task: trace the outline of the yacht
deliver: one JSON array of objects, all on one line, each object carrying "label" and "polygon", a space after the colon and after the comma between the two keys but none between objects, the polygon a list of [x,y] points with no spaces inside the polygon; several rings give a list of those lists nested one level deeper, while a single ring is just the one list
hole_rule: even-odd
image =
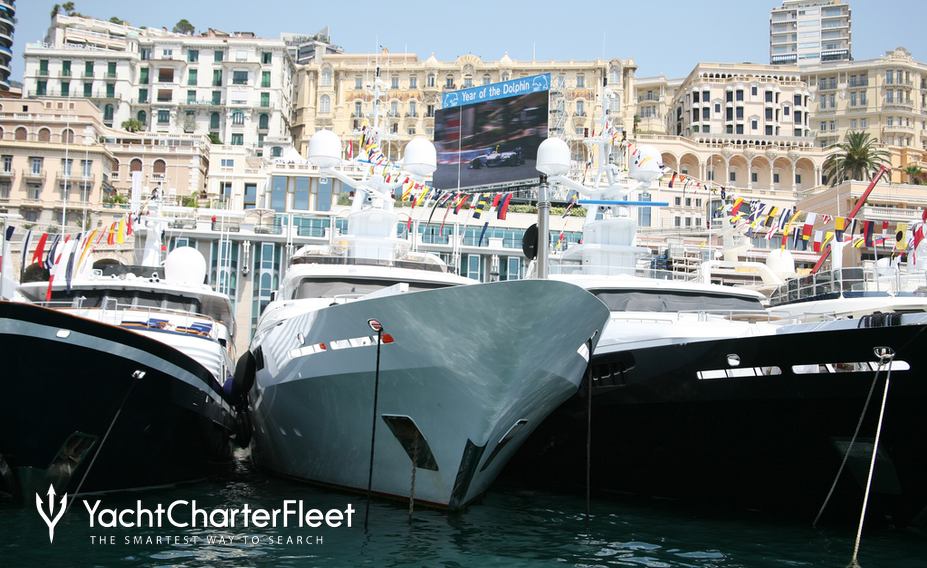
[{"label": "yacht", "polygon": [[[927,385],[916,377],[927,370],[924,353],[926,320],[923,314],[905,314],[902,326],[881,317],[810,319],[764,310],[764,297],[755,291],[700,282],[671,280],[676,275],[655,271],[637,258],[647,250],[634,247],[635,222],[626,209],[634,203],[634,186],[613,178],[605,188],[571,187],[585,193],[589,210],[582,244],[571,248],[551,265],[552,277],[582,285],[608,304],[612,315],[591,360],[592,388],[584,389],[551,415],[528,441],[508,472],[515,475],[528,471],[552,486],[585,483],[587,424],[591,410],[590,483],[593,490],[677,498],[814,515],[836,477],[838,482],[828,512],[858,515],[879,420],[879,399],[869,394],[891,374],[870,512],[900,522],[911,519],[927,506],[927,423],[919,409],[927,402]],[[635,163],[660,161],[658,153],[638,146],[629,173],[644,188],[648,173],[635,171]]]},{"label": "yacht", "polygon": [[[585,290],[567,283],[544,280],[508,281],[482,284],[450,273],[439,257],[412,251],[409,242],[397,237],[398,216],[393,209],[393,188],[376,176],[355,185],[355,195],[345,234],[337,236],[331,246],[302,248],[294,254],[276,295],[261,317],[243,369],[253,369],[255,382],[251,397],[254,461],[262,468],[286,477],[454,509],[462,509],[485,491],[512,454],[545,417],[578,390],[592,350],[609,315],[604,305]],[[423,153],[434,172],[435,148],[422,137],[406,146],[404,164],[412,173],[416,155]],[[320,131],[310,141],[310,156],[318,160],[320,143],[341,147],[330,131]],[[323,169],[327,175],[338,176],[338,170]]]},{"label": "yacht", "polygon": [[236,398],[231,390],[233,320],[230,299],[205,285],[206,263],[199,251],[184,247],[174,249],[160,266],[160,225],[149,226],[146,253],[140,266],[110,264],[100,268],[77,271],[72,278],[25,282],[16,289],[21,302],[0,302],[0,343],[6,364],[2,379],[3,396],[0,402],[0,482],[10,494],[30,498],[33,491],[43,496],[51,483],[59,493],[100,492],[154,487],[204,478],[232,460],[230,440],[237,432],[246,439],[235,419]]}]

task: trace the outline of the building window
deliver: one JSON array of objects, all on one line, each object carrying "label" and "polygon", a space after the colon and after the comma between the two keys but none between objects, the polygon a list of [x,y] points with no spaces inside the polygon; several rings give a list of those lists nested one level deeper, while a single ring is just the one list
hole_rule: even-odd
[{"label": "building window", "polygon": [[173,68],[168,67],[166,68],[158,68],[158,82],[163,83],[168,83],[173,82],[174,76],[174,72]]},{"label": "building window", "polygon": [[482,76],[482,83],[483,85],[487,85],[491,83],[491,79],[490,74],[487,73]]},{"label": "building window", "polygon": [[83,96],[86,97],[92,97],[92,89],[93,83],[91,82],[84,82],[83,85]]},{"label": "building window", "polygon": [[61,81],[61,96],[63,97],[67,97],[71,95],[69,95],[70,89],[70,82],[68,81]]},{"label": "building window", "polygon": [[426,83],[427,87],[435,87],[436,85],[436,77],[434,73],[428,73]]},{"label": "building window", "polygon": [[259,129],[265,130],[269,128],[269,115],[265,113],[259,114]]},{"label": "building window", "polygon": [[142,110],[140,110],[137,114],[137,118],[138,122],[142,124],[142,126],[146,126],[147,124],[147,115],[146,111]]},{"label": "building window", "polygon": [[12,165],[13,155],[3,155],[2,158],[2,171],[6,173],[12,173]]},{"label": "building window", "polygon": [[263,107],[269,107],[270,105],[270,94],[265,92],[260,94],[260,106]]},{"label": "building window", "polygon": [[211,103],[215,105],[220,105],[221,103],[221,91],[212,91],[211,99]]},{"label": "building window", "polygon": [[36,83],[36,96],[45,96],[47,93],[47,80],[38,80]]},{"label": "building window", "polygon": [[576,87],[579,88],[585,88],[585,75],[581,73],[579,73],[576,77]]},{"label": "building window", "polygon": [[758,176],[757,172],[751,172],[751,182],[756,183],[758,182]]},{"label": "building window", "polygon": [[392,89],[399,89],[399,74],[395,74],[391,76],[391,80],[390,87]]},{"label": "building window", "polygon": [[43,157],[30,157],[30,167],[32,175],[41,175],[43,168]]},{"label": "building window", "polygon": [[674,226],[676,227],[680,227],[681,225],[681,217],[679,216],[674,216]]},{"label": "building window", "polygon": [[244,201],[243,203],[244,209],[254,209],[256,206],[256,189],[257,185],[254,183],[245,183],[244,188]]},{"label": "building window", "polygon": [[188,72],[188,80],[187,82],[188,86],[197,86],[198,80],[198,73],[197,69],[190,69]]},{"label": "building window", "polygon": [[236,133],[231,135],[231,142],[230,140],[231,145],[243,145],[244,143],[243,138],[243,134],[239,133]]},{"label": "building window", "polygon": [[682,200],[681,202],[682,198],[680,196],[676,196],[674,199],[674,205],[677,206],[681,206]]},{"label": "building window", "polygon": [[232,83],[235,85],[244,85],[248,84],[248,72],[241,70],[233,70],[233,74]]},{"label": "building window", "polygon": [[112,122],[114,115],[114,108],[112,104],[108,104],[104,106],[104,121]]},{"label": "building window", "polygon": [[46,59],[39,60],[39,76],[49,76],[48,66],[49,67],[48,63],[50,62]]},{"label": "building window", "polygon": [[214,62],[222,62],[223,60],[223,51],[221,50],[215,50],[214,53]]},{"label": "building window", "polygon": [[147,88],[140,88],[138,92],[138,102],[141,103],[148,103],[148,99],[149,93]]},{"label": "building window", "polygon": [[272,64],[272,60],[273,56],[272,52],[262,52],[262,64],[266,65],[271,64]]},{"label": "building window", "polygon": [[576,102],[576,115],[579,116],[585,116],[584,104],[584,100],[579,100],[577,101]]},{"label": "building window", "polygon": [[446,77],[446,81],[445,88],[454,88],[454,80],[453,75],[447,75]]},{"label": "building window", "polygon": [[271,71],[263,71],[262,74],[261,84],[262,88],[271,88]]},{"label": "building window", "polygon": [[217,111],[210,114],[210,129],[216,130],[220,128],[220,115]]},{"label": "building window", "polygon": [[106,97],[109,98],[115,98],[115,84],[113,83],[107,83],[106,86]]},{"label": "building window", "polygon": [[435,105],[433,104],[429,104],[427,105],[426,106],[426,116],[428,117],[432,117],[432,119],[435,115]]},{"label": "building window", "polygon": [[754,119],[752,119],[751,122],[751,130],[755,130],[754,131],[758,129],[758,120]]},{"label": "building window", "polygon": [[412,89],[416,89],[417,87],[417,75],[410,75],[409,78],[409,88]]},{"label": "building window", "polygon": [[736,171],[732,171],[730,172],[729,173],[729,182],[731,183],[735,183],[736,181]]},{"label": "building window", "polygon": [[245,119],[245,115],[243,111],[237,110],[232,113],[232,121],[233,125],[239,126],[244,125]]},{"label": "building window", "polygon": [[773,175],[773,182],[774,184],[778,184],[780,180],[778,172],[774,172]]},{"label": "building window", "polygon": [[169,124],[170,120],[170,111],[166,110],[158,110],[158,124]]},{"label": "building window", "polygon": [[212,86],[222,86],[222,69],[215,69],[213,72]]},{"label": "building window", "polygon": [[322,69],[320,80],[320,86],[332,86],[332,71],[330,67],[326,67]]},{"label": "building window", "polygon": [[157,100],[160,102],[168,102],[172,101],[172,97],[173,91],[170,89],[159,89],[157,92]]},{"label": "building window", "polygon": [[72,171],[73,159],[62,159],[62,172],[65,177],[72,177]]},{"label": "building window", "polygon": [[[319,112],[322,113],[327,114],[331,112],[331,101],[329,95],[323,95],[320,97]],[[264,104],[262,100],[262,106],[267,106],[267,104]]]},{"label": "building window", "polygon": [[765,135],[770,136],[774,135],[773,134],[773,127],[772,125],[769,125],[765,126]]},{"label": "building window", "polygon": [[801,175],[796,173],[795,176],[795,183],[797,184],[801,184]]}]

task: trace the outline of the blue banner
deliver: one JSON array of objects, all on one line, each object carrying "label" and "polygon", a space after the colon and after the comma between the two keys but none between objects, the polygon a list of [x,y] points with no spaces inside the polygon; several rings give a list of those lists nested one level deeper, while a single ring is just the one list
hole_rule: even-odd
[{"label": "blue banner", "polygon": [[503,98],[550,90],[550,73],[545,73],[476,87],[444,93],[442,100],[442,108],[445,109],[473,104]]}]

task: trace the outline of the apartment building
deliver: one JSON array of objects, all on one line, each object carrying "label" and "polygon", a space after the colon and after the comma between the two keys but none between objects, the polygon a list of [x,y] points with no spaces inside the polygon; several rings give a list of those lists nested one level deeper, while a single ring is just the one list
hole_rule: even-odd
[{"label": "apartment building", "polygon": [[195,134],[209,136],[215,143],[246,147],[260,155],[266,147],[289,144],[294,65],[285,41],[260,38],[249,32],[228,33],[212,29],[197,35],[181,35],[162,30],[135,27],[90,18],[60,15],[54,17],[44,42],[27,44],[25,51],[24,96],[32,97],[86,98],[97,104],[103,113],[104,125],[118,128],[129,119],[138,120],[144,131],[162,134]]},{"label": "apartment building", "polygon": [[785,0],[781,6],[772,9],[770,17],[770,64],[777,64],[806,66],[823,62],[844,61],[852,60],[851,49],[851,11],[848,5],[840,0]]}]

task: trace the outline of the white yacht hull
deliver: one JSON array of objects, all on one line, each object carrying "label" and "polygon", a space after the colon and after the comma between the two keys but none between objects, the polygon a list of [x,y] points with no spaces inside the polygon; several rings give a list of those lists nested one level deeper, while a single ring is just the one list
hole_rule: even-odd
[{"label": "white yacht hull", "polygon": [[414,492],[416,501],[459,509],[484,492],[524,439],[552,411],[576,392],[587,364],[586,341],[597,336],[609,316],[604,304],[577,286],[553,281],[528,280],[454,287],[351,302],[293,316],[258,333],[251,347],[258,362],[252,402],[254,422],[253,458],[259,466],[285,476],[357,490],[367,489],[375,384],[376,336],[367,323],[373,317],[381,323],[393,342],[381,344],[372,490],[378,494],[407,499],[412,492],[412,455],[417,461]]}]

